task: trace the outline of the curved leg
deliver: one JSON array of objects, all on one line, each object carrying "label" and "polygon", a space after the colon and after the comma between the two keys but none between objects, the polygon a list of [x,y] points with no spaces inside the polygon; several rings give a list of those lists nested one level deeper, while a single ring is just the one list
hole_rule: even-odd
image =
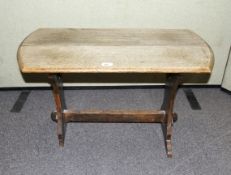
[{"label": "curved leg", "polygon": [[168,157],[172,157],[172,134],[173,122],[176,121],[177,117],[176,113],[173,112],[173,110],[175,98],[179,84],[181,83],[181,76],[177,74],[171,74],[173,75],[169,75],[167,79],[167,84],[166,84],[168,88],[165,94],[165,97],[166,99],[162,107],[163,108],[165,109],[166,113],[166,131],[165,136],[167,155]]},{"label": "curved leg", "polygon": [[64,118],[63,111],[65,107],[65,105],[63,95],[62,83],[61,76],[58,74],[52,74],[47,77],[51,80],[50,81],[51,85],[56,107],[56,112],[57,110],[55,117],[53,114],[52,119],[56,119],[57,123],[57,134],[59,141],[59,145],[63,147],[64,145],[64,135],[65,137],[64,128]]}]

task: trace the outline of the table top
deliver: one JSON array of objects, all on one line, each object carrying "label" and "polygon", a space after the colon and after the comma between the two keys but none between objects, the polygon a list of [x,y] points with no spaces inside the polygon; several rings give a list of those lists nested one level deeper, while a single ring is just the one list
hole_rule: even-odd
[{"label": "table top", "polygon": [[109,72],[116,73],[127,73],[131,72],[142,73],[210,73],[214,63],[213,53],[207,43],[196,34],[189,30],[165,29],[85,29],[63,28],[43,28],[35,31],[28,36],[20,45],[18,51],[18,60],[21,71],[25,73],[105,73]]}]

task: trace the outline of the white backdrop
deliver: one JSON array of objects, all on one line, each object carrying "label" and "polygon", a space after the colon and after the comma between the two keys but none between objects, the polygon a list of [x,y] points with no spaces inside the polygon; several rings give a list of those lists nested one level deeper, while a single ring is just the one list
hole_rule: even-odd
[{"label": "white backdrop", "polygon": [[25,83],[19,71],[16,59],[17,49],[21,41],[30,33],[36,29],[42,27],[102,27],[108,28],[117,27],[174,28],[187,28],[193,30],[204,38],[211,46],[215,55],[215,64],[213,72],[208,84],[221,84],[230,45],[231,33],[231,0],[225,0],[163,0],[89,0],[25,0],[21,1],[15,0],[0,0],[0,87],[33,86],[48,85],[40,83]]}]

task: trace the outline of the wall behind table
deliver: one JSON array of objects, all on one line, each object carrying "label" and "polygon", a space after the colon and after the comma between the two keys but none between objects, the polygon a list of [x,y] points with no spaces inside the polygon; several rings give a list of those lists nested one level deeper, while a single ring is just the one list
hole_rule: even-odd
[{"label": "wall behind table", "polygon": [[[17,49],[21,41],[30,33],[40,27],[93,27],[110,28],[114,27],[159,28],[186,28],[191,29],[200,35],[209,43],[214,51],[216,60],[213,72],[208,84],[221,84],[224,70],[230,45],[231,33],[231,24],[229,18],[231,14],[231,0],[221,0],[217,1],[211,0],[173,0],[168,0],[164,1],[160,0],[98,0],[34,0],[25,0],[21,1],[15,0],[0,0],[0,87],[38,86],[49,85],[46,83],[33,83],[25,82],[18,68],[16,57]],[[137,82],[141,82],[137,78]],[[149,80],[152,79],[149,75]],[[83,85],[90,85],[85,83]],[[135,82],[136,78],[133,77]]]}]

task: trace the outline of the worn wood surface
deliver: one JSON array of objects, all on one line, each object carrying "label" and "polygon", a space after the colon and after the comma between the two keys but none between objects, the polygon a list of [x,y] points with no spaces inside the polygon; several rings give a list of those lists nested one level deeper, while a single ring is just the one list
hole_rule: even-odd
[{"label": "worn wood surface", "polygon": [[181,83],[182,81],[182,77],[179,75],[175,74],[173,75],[169,75],[167,79],[166,85],[166,87],[167,85],[165,94],[166,102],[162,107],[165,111],[166,113],[166,125],[165,129],[166,129],[165,137],[167,154],[168,157],[172,157],[173,153],[172,152],[172,134],[174,117],[174,113],[173,108],[174,110],[174,104],[177,91],[178,87]]},{"label": "worn wood surface", "polygon": [[[69,122],[89,122],[110,123],[165,123],[167,122],[167,118],[165,110],[151,110],[135,111],[137,110],[131,111],[124,111],[126,110],[121,111],[117,110],[115,111],[111,110],[103,111],[97,110],[99,111],[82,111],[64,110],[63,112],[64,118],[64,122],[68,123]],[[55,111],[56,112],[52,112],[51,117],[53,121],[57,122],[57,112]],[[176,122],[178,117],[176,113],[173,113],[173,121]]]},{"label": "worn wood surface", "polygon": [[92,73],[105,72],[124,73],[128,72],[147,73],[210,73],[213,66],[213,54],[209,46],[196,34],[188,30],[152,29],[70,29],[66,28],[62,29],[38,29],[27,37],[21,44],[18,51],[18,61],[22,72],[27,73],[72,73],[87,72]]},{"label": "worn wood surface", "polygon": [[164,101],[161,110],[135,110],[131,111],[127,110],[92,110],[78,111],[68,110],[65,106],[62,85],[62,79],[60,74],[50,74],[49,77],[52,88],[55,101],[56,109],[55,113],[54,111],[51,116],[53,120],[57,122],[57,133],[59,141],[60,146],[64,145],[65,130],[64,127],[66,123],[71,122],[121,122],[126,123],[130,122],[137,123],[135,122],[144,123],[162,123],[164,130],[166,145],[167,156],[172,158],[172,135],[173,123],[177,118],[177,114],[173,111],[175,99],[178,87],[181,82],[181,76],[177,74],[169,74],[167,81],[167,88],[165,92]]},{"label": "worn wood surface", "polygon": [[[181,83],[179,73],[210,73],[213,66],[213,54],[209,46],[197,35],[189,30],[133,29],[39,29],[27,37],[20,46],[18,52],[18,60],[22,72],[27,73],[50,73],[49,76],[53,91],[56,107],[56,112],[52,114],[57,122],[57,133],[60,146],[64,146],[65,128],[64,130],[65,123],[74,121],[81,122],[141,122],[145,123],[154,122],[162,122],[166,131],[165,135],[167,156],[172,158],[172,133],[173,121],[176,116],[173,110],[175,98],[178,86]],[[168,79],[168,92],[166,96],[166,101],[160,110],[142,111],[70,111],[66,109],[63,96],[62,81],[60,73],[82,73],[80,72],[95,73],[108,73],[106,72],[121,73],[133,72],[140,73],[171,73]]]},{"label": "worn wood surface", "polygon": [[[76,111],[66,110],[63,112],[64,116],[64,121],[67,122],[99,122],[120,123],[162,123],[167,121],[167,119],[166,114],[164,110],[142,110],[136,111],[137,110],[130,111],[126,110],[120,111],[122,110],[103,110],[105,111],[99,110],[90,111],[92,110],[79,111]],[[57,116],[57,112],[54,112],[53,116]]]},{"label": "worn wood surface", "polygon": [[63,147],[64,146],[65,128],[64,129],[65,125],[64,116],[63,112],[65,108],[65,104],[64,100],[63,93],[62,79],[60,75],[54,75],[50,74],[48,77],[50,81],[52,88],[52,90],[54,98],[56,109],[57,113],[56,111],[57,129],[57,134],[59,142],[59,145]]}]

